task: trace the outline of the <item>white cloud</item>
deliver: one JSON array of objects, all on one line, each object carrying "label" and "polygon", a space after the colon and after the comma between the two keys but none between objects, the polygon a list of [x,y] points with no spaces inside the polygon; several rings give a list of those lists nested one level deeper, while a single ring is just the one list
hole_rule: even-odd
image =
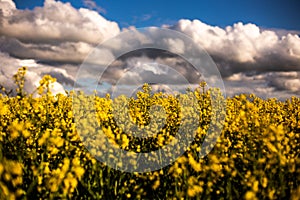
[{"label": "white cloud", "polygon": [[136,84],[141,85],[146,82],[146,83],[157,84],[170,84],[174,85],[183,84],[188,84],[188,81],[186,77],[183,76],[187,74],[182,74],[173,67],[163,64],[158,60],[152,60],[145,58],[133,58],[126,61],[127,63],[128,61],[128,66],[131,66],[128,70],[124,71],[118,82],[118,84],[120,84],[125,85],[123,84],[131,85]]},{"label": "white cloud", "polygon": [[[45,0],[43,7],[37,7],[32,10],[18,10],[12,0],[0,0],[1,9],[0,16],[1,20],[0,27],[0,53],[4,52],[9,55],[1,54],[0,67],[3,77],[1,82],[6,82],[16,72],[17,68],[25,65],[30,67],[27,79],[30,84],[25,87],[29,92],[33,89],[35,84],[34,79],[39,80],[43,75],[48,74],[52,75],[62,84],[72,84],[74,75],[78,68],[78,65],[82,63],[88,54],[94,49],[95,45],[105,40],[118,34],[120,30],[117,23],[108,20],[104,18],[95,11],[89,10],[84,8],[76,9],[69,3],[63,3],[59,1],[49,0]],[[98,57],[94,59],[96,64],[103,64],[107,60],[115,60],[112,54],[108,49],[103,49],[98,53]],[[48,63],[54,67],[47,65],[37,64],[36,61]],[[58,90],[63,89],[59,85],[55,85]],[[10,83],[7,88],[12,88],[14,84]],[[70,73],[73,74],[71,78]]]},{"label": "white cloud", "polygon": [[185,51],[185,45],[183,41],[179,39],[178,39],[166,38],[168,39],[163,39],[163,42],[167,44],[165,45],[168,46],[171,52],[175,54],[183,54]]},{"label": "white cloud", "polygon": [[268,73],[266,79],[267,77],[268,83],[269,85],[274,87],[278,89],[278,90],[289,91],[294,93],[298,95],[300,95],[300,71],[296,72],[274,72]]},{"label": "white cloud", "polygon": [[19,41],[14,38],[8,38],[3,35],[0,39],[0,51],[10,53],[8,54],[21,58],[28,59],[33,59],[46,61],[50,61],[70,63],[80,63],[84,60],[91,50],[93,50],[93,46],[89,44],[82,42],[69,42],[59,43],[55,45],[49,44],[24,43]]},{"label": "white cloud", "polygon": [[[94,68],[102,68],[126,51],[138,46],[158,46],[162,49],[168,50],[174,54],[183,54],[191,50],[191,45],[180,38],[169,36],[154,29],[146,33],[133,27],[120,31],[118,24],[102,17],[98,12],[105,12],[92,0],[84,0],[85,6],[96,11],[84,8],[76,9],[69,3],[51,0],[45,0],[43,7],[37,7],[32,10],[18,10],[12,0],[0,0],[0,81],[12,86],[9,79],[16,71],[18,67],[26,64],[29,68],[27,87],[29,91],[45,73],[56,77],[61,84],[56,86],[58,90],[62,90],[62,85],[72,84],[79,65],[84,61],[86,57],[94,48],[98,44],[120,33],[125,37],[96,48],[94,55],[89,60]],[[263,29],[254,24],[244,24],[240,22],[224,28],[209,25],[197,20],[189,20],[181,19],[175,25],[168,28],[184,33],[193,39],[197,44],[201,46],[212,56],[225,80],[229,95],[240,92],[255,92],[265,97],[272,95],[280,95],[285,96],[294,94],[300,95],[300,37],[286,30],[271,30]],[[103,80],[113,84],[126,74],[133,81],[147,82],[151,81],[167,80],[168,83],[179,83],[178,73],[192,83],[200,82],[200,75],[195,73],[187,63],[181,58],[159,52],[151,51],[147,53],[136,53],[116,61],[106,70]],[[157,63],[171,67],[175,70],[178,74],[145,63]],[[201,62],[200,58],[193,54],[189,58],[195,58],[195,62]],[[136,34],[126,34],[127,30],[135,31]],[[136,67],[135,72],[127,69]],[[145,20],[150,17],[145,15]]]},{"label": "white cloud", "polygon": [[0,15],[5,16],[3,17],[9,16],[13,14],[14,10],[16,10],[16,6],[14,2],[11,0],[0,0]]},{"label": "white cloud", "polygon": [[[9,53],[11,55],[19,58],[40,60],[50,62],[76,63],[80,64],[93,49],[95,45],[105,40],[118,34],[120,30],[117,23],[105,19],[95,11],[89,10],[84,8],[76,9],[69,3],[63,3],[59,1],[50,0],[46,0],[43,7],[37,7],[32,10],[17,10],[12,0],[1,0],[1,10],[5,10],[6,14],[0,13],[1,22],[0,25],[0,51]],[[103,58],[98,58],[98,60],[111,57],[111,53],[106,50],[103,54]],[[12,10],[12,12],[7,11]]]},{"label": "white cloud", "polygon": [[201,22],[198,20],[180,20],[176,25],[171,28],[189,35],[193,40],[204,48],[215,60],[219,64],[219,68],[225,77],[234,73],[253,70],[254,71],[286,70],[295,70],[296,68],[300,69],[300,39],[298,35],[288,34],[280,37],[275,31],[261,29],[257,26],[253,24],[243,24],[240,22],[228,27],[224,29],[216,26],[211,26]]},{"label": "white cloud", "polygon": [[259,95],[263,97],[277,97],[281,99],[285,98],[289,95],[300,96],[300,71],[291,71],[287,72],[267,72],[259,74],[249,75],[242,73],[233,74],[225,79],[225,85],[227,85],[227,89],[229,96],[237,93],[254,93]]},{"label": "white cloud", "polygon": [[98,6],[96,2],[92,0],[83,0],[84,5],[88,8],[92,10],[95,10],[101,13],[106,13],[106,10],[103,8],[99,6]]},{"label": "white cloud", "polygon": [[68,85],[74,85],[74,80],[73,76],[69,75],[66,70],[36,63],[34,60],[22,60],[10,57],[9,55],[0,52],[0,61],[1,59],[0,68],[0,85],[5,87],[8,91],[12,89],[15,90],[16,86],[13,81],[13,76],[17,71],[19,67],[23,66],[27,66],[28,68],[27,72],[25,76],[25,83],[24,88],[25,92],[29,93],[33,93],[38,86],[39,86],[39,82],[44,75],[49,74],[53,77],[57,79],[58,82],[53,84],[51,91],[55,94],[60,93],[64,93],[64,86],[61,84]]},{"label": "white cloud", "polygon": [[[41,43],[52,43],[55,41],[66,42],[64,41],[79,42],[77,41],[96,44],[119,33],[120,31],[117,23],[109,21],[104,18],[95,11],[89,10],[84,8],[76,9],[69,3],[63,3],[59,1],[49,0],[45,0],[43,7],[37,7],[32,10],[17,10],[12,14],[3,17],[0,28],[0,34],[23,41]],[[6,0],[8,2],[13,3],[12,1]]]}]

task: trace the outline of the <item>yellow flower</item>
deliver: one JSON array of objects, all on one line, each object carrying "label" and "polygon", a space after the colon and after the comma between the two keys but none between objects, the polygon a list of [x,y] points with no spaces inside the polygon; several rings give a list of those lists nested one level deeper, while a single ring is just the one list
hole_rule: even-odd
[{"label": "yellow flower", "polygon": [[270,151],[271,150],[273,152],[277,153],[278,152],[277,149],[272,143],[268,142],[266,144]]},{"label": "yellow flower", "polygon": [[160,184],[160,180],[159,179],[155,181],[152,187],[155,191],[159,186]]},{"label": "yellow flower", "polygon": [[83,167],[75,167],[73,170],[76,176],[76,177],[80,179],[84,173],[85,171]]},{"label": "yellow flower", "polygon": [[253,184],[253,188],[252,186],[254,192],[258,192],[259,181],[258,183],[257,179]]},{"label": "yellow flower", "polygon": [[75,157],[72,161],[72,165],[76,166],[80,166],[80,161],[78,157]]},{"label": "yellow flower", "polygon": [[196,172],[202,171],[201,170],[201,164],[194,160],[193,156],[189,156],[189,160],[188,158],[189,163]]},{"label": "yellow flower", "polygon": [[128,147],[129,143],[129,140],[126,134],[122,134],[121,139],[122,137],[122,142],[121,147],[124,148]]},{"label": "yellow flower", "polygon": [[42,136],[38,141],[38,145],[40,146],[44,144],[49,137],[50,135],[50,129],[47,129]]},{"label": "yellow flower", "polygon": [[27,130],[23,130],[22,133],[22,135],[26,138],[28,138],[29,137],[31,133]]},{"label": "yellow flower", "polygon": [[22,170],[23,172],[22,168],[22,164],[20,163],[15,162],[10,164],[11,168],[8,170],[10,170],[12,174],[17,175],[22,175]]},{"label": "yellow flower", "polygon": [[50,190],[51,192],[55,192],[59,189],[59,185],[57,183],[56,177],[55,179],[54,177],[52,178],[48,181],[48,183],[50,186]]},{"label": "yellow flower", "polygon": [[257,199],[256,194],[252,191],[247,191],[245,195],[245,199],[248,200],[253,200]]},{"label": "yellow flower", "polygon": [[196,194],[196,190],[193,189],[195,188],[188,188],[187,193],[189,197],[194,197]]},{"label": "yellow flower", "polygon": [[216,164],[215,163],[211,165],[211,169],[216,172],[221,171],[222,167],[220,166],[222,165]]},{"label": "yellow flower", "polygon": [[203,192],[203,188],[202,187],[198,185],[195,185],[193,186],[197,194],[198,193],[202,193]]},{"label": "yellow flower", "polygon": [[11,139],[13,140],[19,137],[19,132],[17,130],[13,130],[10,135]]},{"label": "yellow flower", "polygon": [[268,180],[265,176],[262,180],[262,187],[265,188],[266,188],[268,183]]},{"label": "yellow flower", "polygon": [[[49,174],[51,172],[49,168],[49,165],[46,165],[44,169],[44,173],[47,174]],[[48,164],[48,163],[47,162],[47,164]]]},{"label": "yellow flower", "polygon": [[268,195],[268,196],[270,199],[274,199],[274,195],[276,191],[277,190],[271,190]]},{"label": "yellow flower", "polygon": [[0,175],[1,177],[3,170],[4,172],[4,168],[2,164],[0,162]]},{"label": "yellow flower", "polygon": [[70,163],[70,162],[69,158],[64,158],[63,162],[62,171],[65,172],[68,170]]},{"label": "yellow flower", "polygon": [[181,169],[183,168],[177,167],[175,172],[178,174],[176,175],[178,175],[182,174],[183,170]]},{"label": "yellow flower", "polygon": [[43,178],[40,174],[38,177],[38,184],[41,185],[42,183]]}]

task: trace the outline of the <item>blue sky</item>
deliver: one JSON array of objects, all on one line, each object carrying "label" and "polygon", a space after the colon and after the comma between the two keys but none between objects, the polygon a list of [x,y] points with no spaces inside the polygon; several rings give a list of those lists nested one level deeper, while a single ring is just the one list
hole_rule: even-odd
[{"label": "blue sky", "polygon": [[[163,0],[141,0],[119,1],[112,1],[96,0],[95,3],[106,11],[101,13],[105,18],[118,22],[120,27],[137,26],[135,27],[160,26],[163,24],[173,24],[180,19],[184,18],[189,19],[198,19],[208,24],[223,27],[239,22],[248,23],[253,23],[261,27],[294,30],[300,30],[300,1],[294,0],[290,0],[286,1],[282,0],[264,0],[240,1],[236,0],[230,1],[209,1],[189,0],[185,1]],[[18,9],[24,9],[26,8],[31,9],[37,6],[43,6],[43,0],[14,0]],[[84,7],[84,0],[63,0],[63,2],[70,2],[75,8]]]}]

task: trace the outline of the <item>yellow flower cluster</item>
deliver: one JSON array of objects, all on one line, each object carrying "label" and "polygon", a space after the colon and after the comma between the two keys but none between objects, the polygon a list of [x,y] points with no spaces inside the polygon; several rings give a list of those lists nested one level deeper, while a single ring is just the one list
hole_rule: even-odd
[{"label": "yellow flower cluster", "polygon": [[[284,102],[273,99],[264,100],[254,95],[241,95],[226,99],[226,110],[218,114],[225,116],[222,132],[211,152],[203,158],[198,157],[205,137],[211,137],[206,134],[211,124],[214,111],[210,97],[213,96],[222,102],[222,96],[217,89],[206,89],[206,84],[202,82],[196,90],[177,96],[151,92],[149,85],[145,84],[142,91],[137,93],[137,98],[122,96],[112,100],[108,95],[104,98],[72,92],[62,95],[53,96],[48,88],[55,80],[49,76],[43,78],[38,89],[40,96],[34,97],[21,92],[26,68],[22,68],[15,76],[19,89],[16,97],[0,96],[0,199],[200,199],[297,199],[300,194],[299,180],[300,174],[300,98],[292,97]],[[187,135],[178,135],[178,130],[183,127],[185,132],[189,132],[189,124],[194,123],[193,119],[197,119],[194,139],[185,152],[169,165],[156,171],[141,173],[131,173],[115,170],[116,168],[137,167],[139,158],[132,156],[127,163],[115,163],[115,169],[98,161],[92,156],[111,162],[120,160],[121,156],[116,149],[121,149],[139,154],[160,149]],[[170,152],[170,156],[157,153],[157,157],[144,157],[143,164],[152,163],[154,158],[158,163],[167,159],[172,160],[176,152]],[[180,107],[186,102],[192,102],[192,106]],[[142,134],[148,137],[136,137],[136,134]],[[191,101],[191,96],[195,96],[197,101]],[[116,148],[109,148],[109,144]]]}]

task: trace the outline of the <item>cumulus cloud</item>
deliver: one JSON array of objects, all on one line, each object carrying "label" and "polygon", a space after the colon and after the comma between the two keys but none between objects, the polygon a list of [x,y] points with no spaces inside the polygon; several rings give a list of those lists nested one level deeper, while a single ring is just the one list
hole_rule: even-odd
[{"label": "cumulus cloud", "polygon": [[280,90],[286,91],[287,90],[295,93],[299,95],[300,95],[300,71],[296,72],[297,71],[291,71],[289,72],[274,72],[268,73],[266,79],[268,80],[268,84]]},{"label": "cumulus cloud", "polygon": [[[2,4],[6,5],[7,4],[12,6],[4,6],[2,10],[12,10],[14,11],[1,17],[2,19],[0,29],[0,34],[8,37],[12,37],[24,42],[37,43],[43,43],[66,42],[66,41],[73,42],[84,42],[96,44],[119,33],[118,23],[107,20],[95,11],[89,10],[84,8],[76,9],[69,3],[63,3],[59,1],[51,0],[45,0],[43,7],[37,7],[32,10],[13,10],[15,6],[12,0],[5,0]],[[9,3],[4,4],[5,2]]]},{"label": "cumulus cloud", "polygon": [[92,45],[82,42],[78,42],[74,43],[72,42],[68,42],[60,43],[55,45],[49,44],[24,43],[14,38],[8,38],[3,35],[0,39],[0,51],[9,53],[11,55],[16,57],[21,58],[27,59],[28,58],[45,61],[61,62],[68,63],[81,63],[92,49],[93,49]]},{"label": "cumulus cloud", "polygon": [[[75,63],[80,64],[94,47],[99,43],[118,34],[120,31],[118,23],[107,20],[95,11],[83,8],[76,9],[69,3],[63,3],[59,1],[49,0],[45,0],[43,7],[37,7],[32,10],[18,10],[12,0],[1,0],[0,15],[0,51],[9,53],[12,56],[24,59],[32,58],[41,61],[50,61],[68,63]],[[103,55],[103,59],[105,59],[109,53]]]},{"label": "cumulus cloud", "polygon": [[[0,56],[1,82],[9,88],[14,88],[14,84],[10,80],[12,76],[20,66],[28,66],[29,68],[26,79],[26,90],[31,93],[37,85],[41,77],[46,74],[49,74],[56,78],[60,84],[56,84],[54,88],[55,92],[64,92],[62,85],[70,85],[74,84],[74,74],[76,74],[78,67],[92,50],[96,44],[116,35],[120,32],[120,30],[117,23],[105,19],[95,11],[83,8],[76,9],[69,3],[63,3],[59,1],[49,0],[45,0],[43,7],[37,7],[32,10],[17,10],[15,3],[11,0],[0,0]],[[107,58],[111,58],[112,54],[107,51],[101,51],[102,61]],[[38,64],[40,63],[49,63],[47,64]]]},{"label": "cumulus cloud", "polygon": [[[188,63],[178,57],[174,58],[163,58],[151,59],[147,57],[143,56],[144,57],[135,57],[126,59],[125,63],[122,63],[123,67],[125,66],[125,69],[121,75],[122,76],[117,78],[114,80],[118,80],[118,84],[126,84],[128,85],[148,83],[155,84],[159,83],[163,84],[176,85],[192,83],[197,83],[200,79],[201,74],[194,70],[194,74],[192,66],[188,66]],[[114,66],[118,68],[120,67]]]},{"label": "cumulus cloud", "polygon": [[[124,31],[116,38],[105,43],[101,47],[97,47],[96,50],[89,57],[80,69],[80,76],[86,78],[88,76],[93,83],[99,81],[99,74],[102,75],[100,82],[108,82],[112,84],[120,83],[119,79],[127,77],[123,84],[127,84],[129,85],[146,82],[151,83],[159,83],[163,82],[169,84],[176,85],[190,83],[198,83],[204,79],[200,79],[202,73],[210,75],[213,75],[213,66],[211,66],[211,61],[205,52],[201,51],[196,44],[192,45],[185,35],[177,32],[164,29],[162,30],[155,28],[143,29],[141,30],[132,28],[134,29]],[[94,66],[86,63],[91,63],[91,56],[94,64],[97,59],[101,60],[102,56],[98,56],[98,48],[99,48],[99,52],[103,52],[102,48],[108,49],[116,60],[112,60],[105,65],[100,65]],[[165,68],[167,65],[171,70],[163,70],[158,73],[158,68]],[[195,69],[195,64],[198,64],[199,69]],[[160,67],[154,67],[154,64]]]},{"label": "cumulus cloud", "polygon": [[206,50],[213,58],[216,61],[223,76],[229,76],[234,73],[249,71],[253,71],[264,72],[272,70],[277,71],[300,70],[300,39],[298,35],[289,34],[280,36],[274,31],[268,30],[263,30],[254,24],[244,24],[240,22],[228,27],[224,29],[217,26],[210,26],[198,20],[180,20],[178,23],[170,28],[185,33]]},{"label": "cumulus cloud", "polygon": [[16,10],[16,6],[13,1],[9,0],[1,0],[0,3],[0,15],[3,16],[7,16],[12,15],[14,10]]},{"label": "cumulus cloud", "polygon": [[226,90],[229,96],[241,93],[254,93],[261,97],[266,98],[276,97],[283,100],[291,96],[300,96],[300,71],[290,71],[288,72],[268,72],[256,74],[236,73],[224,79],[225,86],[230,89]]},{"label": "cumulus cloud", "polygon": [[[197,20],[180,20],[174,25],[162,27],[181,32],[185,35],[180,37],[168,35],[166,30],[161,32],[154,28],[145,32],[134,27],[130,27],[121,31],[117,23],[104,18],[98,12],[105,12],[92,0],[83,0],[87,8],[74,8],[71,4],[53,0],[45,0],[43,7],[37,7],[32,10],[18,10],[12,0],[0,0],[0,53],[0,57],[1,81],[10,84],[9,79],[19,66],[26,65],[30,68],[28,74],[32,77],[28,88],[32,88],[45,73],[56,77],[61,85],[72,85],[79,66],[84,60],[89,67],[85,73],[95,75],[103,74],[101,81],[111,84],[122,82],[131,85],[137,82],[164,82],[170,85],[186,85],[185,79],[194,85],[205,78],[212,80],[216,77],[205,77],[205,74],[210,74],[209,61],[204,59],[205,55],[193,50],[194,46],[185,40],[186,35],[192,38],[196,44],[206,50],[216,63],[224,80],[229,95],[244,92],[255,92],[264,97],[271,95],[285,96],[290,95],[300,95],[300,44],[299,31],[294,31],[270,29],[263,29],[254,24],[244,24],[240,22],[224,28],[209,25]],[[99,47],[95,48],[96,45],[119,34],[123,36],[106,43]],[[200,64],[205,67],[198,74],[191,64]],[[94,84],[99,81],[99,77],[89,82]],[[144,50],[133,49],[136,47],[144,47]],[[187,57],[194,63],[187,63]],[[89,59],[84,59],[92,52]],[[131,30],[136,34],[128,34]],[[154,50],[156,46],[159,50]],[[99,73],[94,73],[97,69]],[[190,52],[187,56],[186,52]]]},{"label": "cumulus cloud", "polygon": [[1,67],[0,68],[0,85],[4,87],[8,90],[15,90],[16,86],[13,81],[13,76],[17,71],[19,67],[23,66],[27,66],[28,70],[25,76],[25,83],[24,88],[25,92],[30,94],[34,92],[37,87],[39,86],[39,82],[44,75],[49,74],[53,77],[57,79],[57,82],[53,84],[51,90],[53,94],[62,93],[65,91],[64,86],[69,85],[74,85],[74,80],[73,76],[69,75],[65,69],[59,68],[53,68],[53,67],[36,63],[35,61],[30,59],[28,60],[23,60],[10,57],[8,54],[2,53],[0,52]]},{"label": "cumulus cloud", "polygon": [[[110,80],[114,80],[118,81],[120,79],[126,80],[126,84],[135,84],[135,82],[144,83],[144,82],[151,83],[161,83],[177,85],[178,84],[182,84],[187,82],[194,83],[198,83],[202,75],[189,63],[185,60],[179,56],[170,52],[164,50],[154,49],[148,48],[150,49],[139,49],[128,53],[121,56],[115,61],[108,66],[106,70],[103,74],[104,80],[111,82]],[[115,72],[119,70],[119,73],[115,73]]]}]

